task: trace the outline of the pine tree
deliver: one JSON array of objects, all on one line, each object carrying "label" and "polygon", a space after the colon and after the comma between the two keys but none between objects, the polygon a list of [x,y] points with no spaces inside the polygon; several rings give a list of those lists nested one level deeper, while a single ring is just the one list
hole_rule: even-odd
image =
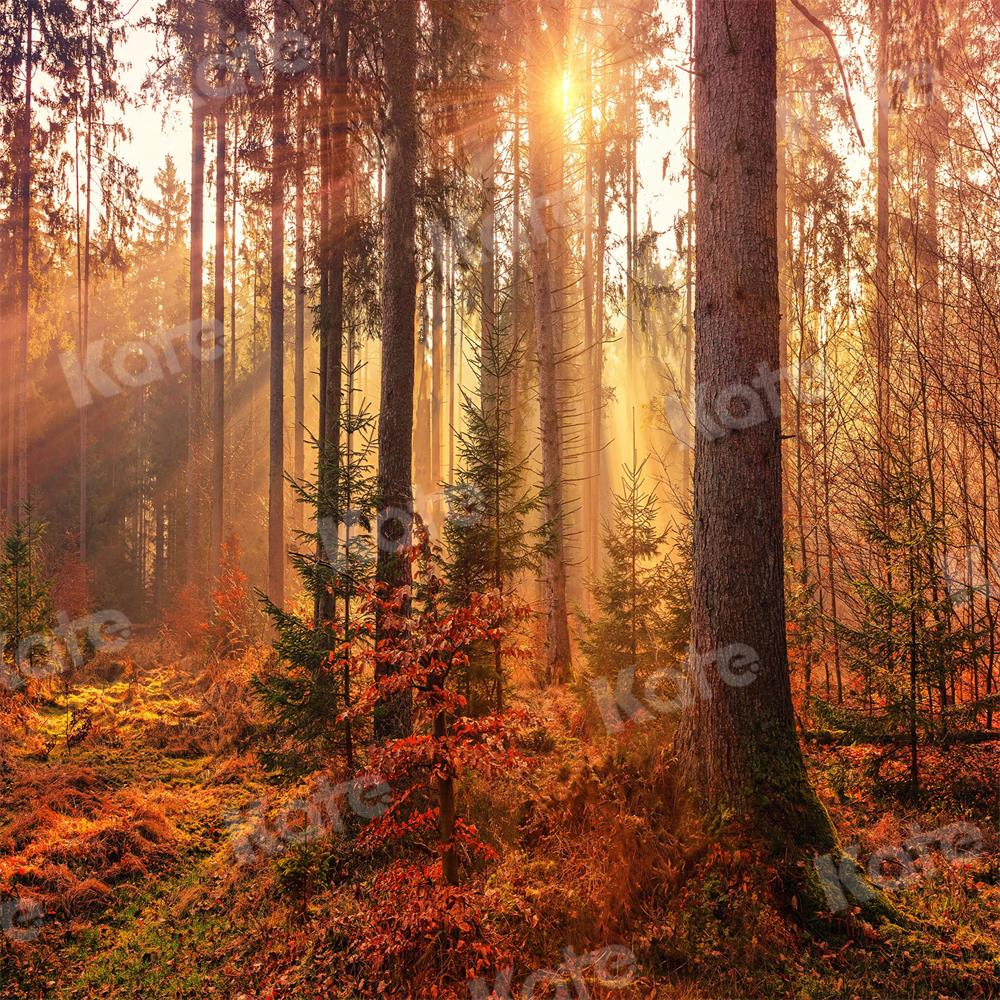
[{"label": "pine tree", "polygon": [[53,624],[53,611],[50,594],[51,583],[42,571],[41,548],[47,525],[35,519],[31,500],[24,502],[22,515],[4,539],[2,556],[0,560],[0,633],[3,637],[3,655],[12,662],[18,678],[22,678],[25,662],[31,667],[43,644],[35,640],[49,635]]},{"label": "pine tree", "polygon": [[[262,755],[268,766],[297,775],[329,761],[332,754],[341,752],[349,769],[354,767],[354,738],[352,718],[336,721],[352,705],[352,684],[359,647],[369,642],[374,623],[357,597],[373,580],[375,563],[372,532],[376,522],[376,482],[372,461],[376,420],[366,405],[353,409],[353,382],[359,368],[344,368],[347,384],[341,421],[344,436],[336,458],[329,443],[323,457],[327,475],[336,479],[335,491],[320,490],[319,481],[302,483],[289,479],[298,501],[316,513],[316,529],[298,532],[300,547],[291,553],[291,561],[309,600],[299,607],[283,608],[261,597],[278,635],[274,647],[280,663],[255,679],[254,686],[271,719],[271,744]],[[321,605],[332,609],[332,618],[314,618],[321,594],[333,596]]]},{"label": "pine tree", "polygon": [[591,589],[597,610],[593,616],[582,615],[583,631],[581,647],[593,674],[617,673],[624,665],[638,671],[649,670],[664,651],[681,652],[686,645],[690,601],[685,601],[683,565],[673,566],[663,554],[670,532],[660,526],[660,505],[654,488],[647,487],[645,473],[646,459],[639,463],[634,455],[631,463],[623,467],[620,491],[613,494],[613,520],[605,522],[602,533],[605,557],[601,574]]},{"label": "pine tree", "polygon": [[[446,599],[453,608],[466,604],[472,594],[493,591],[503,600],[509,596],[519,575],[535,568],[544,546],[545,528],[529,528],[529,524],[542,509],[542,497],[527,481],[528,456],[519,449],[513,436],[509,392],[512,377],[520,362],[520,345],[509,343],[494,329],[481,359],[473,360],[480,390],[477,397],[462,391],[463,431],[455,433],[459,464],[453,484],[445,487],[448,511],[442,530],[447,552],[445,561]],[[492,686],[494,709],[502,710],[505,679],[502,653],[497,640],[489,651],[478,650],[471,656],[466,678],[466,696],[475,714],[485,707],[486,697],[479,689],[485,685]]]},{"label": "pine tree", "polygon": [[[909,750],[909,795],[919,795],[920,774],[918,750],[919,734],[933,734],[935,726],[933,690],[943,690],[942,673],[957,669],[982,653],[982,622],[964,620],[954,613],[952,594],[937,580],[938,567],[928,554],[943,550],[947,537],[946,512],[940,509],[930,514],[927,479],[916,471],[915,459],[904,442],[889,438],[891,447],[884,460],[884,476],[872,486],[873,500],[860,524],[860,532],[875,556],[870,570],[861,569],[850,582],[856,604],[854,620],[840,625],[851,667],[862,680],[867,719],[867,736],[905,737]],[[832,713],[828,707],[825,714],[841,725],[849,721],[849,712]],[[939,704],[938,726],[944,731],[947,706]]]}]

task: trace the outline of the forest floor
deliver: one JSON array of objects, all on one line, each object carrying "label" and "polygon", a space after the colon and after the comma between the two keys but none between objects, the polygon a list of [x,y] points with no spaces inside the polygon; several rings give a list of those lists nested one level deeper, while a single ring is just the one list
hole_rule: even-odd
[{"label": "forest floor", "polygon": [[[271,780],[249,747],[259,724],[247,684],[261,657],[219,662],[177,652],[169,642],[147,639],[119,660],[103,655],[15,725],[0,775],[0,997],[432,998],[491,996],[497,969],[511,968],[510,997],[1000,997],[1000,850],[997,839],[1000,742],[925,748],[922,804],[906,804],[899,796],[902,762],[871,768],[881,748],[806,743],[811,772],[847,847],[885,883],[907,926],[871,927],[849,908],[806,924],[783,888],[783,874],[749,848],[680,830],[669,803],[669,723],[655,720],[608,738],[581,691],[549,693],[520,742],[531,764],[508,782],[470,781],[460,789],[460,805],[499,854],[499,861],[470,875],[460,889],[442,890],[423,879],[411,850],[362,855],[353,845],[354,819],[340,801],[342,775],[315,776],[293,787]],[[301,836],[303,816],[316,820],[322,835]]]}]

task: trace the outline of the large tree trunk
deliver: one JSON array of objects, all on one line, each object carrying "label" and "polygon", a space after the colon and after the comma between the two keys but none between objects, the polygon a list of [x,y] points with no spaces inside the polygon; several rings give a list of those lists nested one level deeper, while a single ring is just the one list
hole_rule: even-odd
[{"label": "large tree trunk", "polygon": [[[766,405],[767,418],[713,440],[701,433],[696,439],[693,622],[693,699],[683,718],[679,741],[685,786],[704,813],[718,816],[728,809],[748,820],[776,852],[790,847],[830,852],[838,847],[831,821],[810,786],[795,732],[785,634],[780,416]],[[779,305],[776,248],[776,25],[774,0],[752,0],[727,6],[708,0],[696,4],[696,94],[697,170],[695,207],[697,230],[696,377],[710,410],[727,388],[752,385],[760,370],[776,371],[779,359]]]},{"label": "large tree trunk", "polygon": [[212,469],[211,542],[210,562],[213,578],[217,577],[220,565],[224,518],[225,408],[225,341],[224,336],[226,215],[226,193],[227,117],[225,105],[221,99],[215,110],[216,135],[215,196],[214,320],[213,390],[212,399],[213,461]]},{"label": "large tree trunk", "polygon": [[546,631],[546,672],[549,683],[564,683],[570,678],[572,665],[567,612],[563,495],[562,428],[559,394],[559,374],[562,339],[562,315],[556,307],[556,275],[559,269],[552,255],[559,252],[558,223],[554,216],[553,200],[561,195],[553,181],[552,159],[563,147],[553,131],[544,98],[562,72],[558,41],[552,28],[543,32],[533,24],[528,58],[527,91],[529,146],[529,170],[532,201],[531,241],[539,381],[540,425],[545,514],[552,535],[545,559]]},{"label": "large tree trunk", "polygon": [[[284,597],[285,539],[284,522],[284,298],[284,173],[287,136],[284,109],[284,83],[280,71],[275,70],[271,114],[272,150],[271,179],[270,317],[269,471],[268,482],[268,596],[275,604],[282,605]],[[274,8],[275,35],[283,30],[284,19],[281,10],[280,0],[276,0]]]},{"label": "large tree trunk", "polygon": [[[203,307],[203,230],[205,151],[204,145],[205,111],[204,99],[194,78],[192,84],[192,136],[191,159],[189,293],[190,344],[188,377],[187,480],[186,512],[187,522],[186,581],[190,585],[196,581],[201,554],[199,550],[199,472],[201,456],[202,405],[201,334]],[[203,50],[204,28],[201,18],[200,5],[195,5],[194,57],[197,62]]]},{"label": "large tree trunk", "polygon": [[[382,283],[382,349],[381,402],[378,426],[378,484],[382,511],[378,533],[377,579],[392,589],[409,587],[411,580],[409,557],[412,511],[412,450],[414,366],[414,321],[416,302],[415,230],[417,141],[416,75],[419,3],[387,3],[381,14],[385,69],[389,103],[386,131],[386,187],[383,214],[384,256]],[[411,731],[411,698],[407,692],[379,705],[375,715],[375,733],[377,740],[405,736]],[[379,640],[388,635],[383,615],[378,618],[376,631]]]}]

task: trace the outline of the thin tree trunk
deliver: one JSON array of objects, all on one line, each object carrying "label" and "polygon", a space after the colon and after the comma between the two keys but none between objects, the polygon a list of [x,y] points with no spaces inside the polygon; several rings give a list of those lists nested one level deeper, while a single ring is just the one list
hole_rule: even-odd
[{"label": "thin tree trunk", "polygon": [[[332,120],[328,122],[328,137],[323,154],[328,161],[326,174],[329,187],[327,194],[328,225],[324,255],[326,271],[326,306],[322,319],[325,336],[321,342],[322,362],[321,449],[320,486],[324,516],[342,516],[338,487],[340,472],[344,327],[344,274],[346,250],[347,149],[349,131],[348,96],[349,21],[347,3],[338,6],[332,82]],[[327,622],[336,615],[336,598],[328,591],[319,603],[320,617]],[[336,522],[330,526],[331,545],[338,536],[339,527]]]},{"label": "thin tree trunk", "polygon": [[[285,541],[284,518],[284,343],[284,228],[285,224],[284,179],[287,137],[284,107],[284,83],[280,71],[275,70],[271,114],[272,155],[270,200],[271,204],[270,289],[269,467],[268,486],[268,596],[275,604],[282,605],[284,598]],[[276,36],[283,30],[284,20],[281,10],[281,0],[274,0],[274,26]]]},{"label": "thin tree trunk", "polygon": [[[198,89],[196,80],[192,78],[192,124],[190,218],[189,317],[190,322],[189,341],[187,455],[187,494],[186,501],[187,523],[186,580],[189,585],[196,583],[201,555],[199,548],[199,499],[201,452],[202,407],[201,338],[203,314],[203,231],[205,152],[204,144],[205,114],[204,98]],[[194,59],[200,58],[204,45],[204,29],[199,5],[195,5]]]},{"label": "thin tree trunk", "polygon": [[[435,769],[438,774],[439,837],[443,882],[448,885],[457,885],[459,880],[458,855],[454,841],[457,813],[454,779],[450,766],[441,759]],[[443,711],[437,711],[434,718],[434,736],[436,741],[444,743],[448,734],[447,714]]]},{"label": "thin tree trunk", "polygon": [[449,242],[448,313],[448,333],[449,408],[448,435],[449,471],[448,481],[451,486],[455,483],[455,429],[457,388],[456,371],[456,286],[454,237]]},{"label": "thin tree trunk", "polygon": [[583,180],[584,186],[583,260],[582,278],[585,370],[591,375],[585,382],[586,403],[584,407],[585,468],[584,551],[590,574],[596,574],[598,540],[600,536],[600,520],[598,510],[597,469],[600,458],[592,414],[601,404],[594,391],[595,385],[592,373],[596,363],[594,355],[597,349],[594,337],[594,284],[593,165],[593,53],[588,51],[587,92],[585,106]]},{"label": "thin tree trunk", "polygon": [[879,13],[876,142],[876,253],[875,280],[875,325],[877,381],[876,390],[880,472],[884,492],[886,473],[885,467],[887,444],[889,395],[888,390],[889,314],[888,310],[889,282],[889,241],[890,169],[889,135],[889,58],[890,0],[880,0]]},{"label": "thin tree trunk", "polygon": [[[93,80],[93,13],[92,4],[88,3],[87,80],[88,91],[87,102],[87,134],[85,148],[85,229],[83,244],[83,288],[80,333],[80,357],[85,358],[89,343],[91,267],[91,220],[93,165],[92,144],[94,114]],[[88,461],[89,439],[88,427],[89,415],[88,407],[82,405],[79,409],[79,509],[78,513],[79,535],[79,556],[82,563],[86,563],[88,548]]]},{"label": "thin tree trunk", "polygon": [[[481,325],[480,362],[482,366],[481,377],[481,404],[496,393],[495,373],[489,370],[500,356],[499,351],[496,300],[495,245],[496,183],[496,140],[497,116],[491,92],[480,139],[481,175],[480,255],[480,307]],[[486,85],[492,86],[492,79]]]},{"label": "thin tree trunk", "polygon": [[[687,156],[687,212],[685,222],[686,250],[685,255],[685,326],[682,385],[684,408],[691,406],[692,381],[694,356],[694,211],[693,203],[695,179],[695,137],[694,28],[695,12],[692,4],[689,34],[689,74]],[[691,448],[684,446],[683,451],[683,488],[686,494],[691,487]],[[781,203],[781,192],[779,179],[779,210]]]},{"label": "thin tree trunk", "polygon": [[[383,214],[384,254],[382,282],[382,347],[381,402],[378,425],[378,485],[382,510],[378,530],[377,579],[391,590],[409,587],[411,580],[409,556],[413,513],[412,458],[414,372],[414,324],[417,278],[415,260],[416,175],[418,137],[416,95],[418,28],[418,3],[388,4],[381,14],[386,79],[389,103],[386,127],[385,200]],[[382,702],[375,713],[375,737],[381,740],[408,735],[411,730],[412,700],[409,691]],[[382,614],[375,623],[377,640],[384,639],[388,631]],[[379,663],[376,681],[389,672],[387,665]],[[408,602],[404,601],[403,614],[408,614]]]},{"label": "thin tree trunk", "polygon": [[563,495],[562,432],[558,377],[562,316],[555,306],[555,275],[558,270],[553,257],[556,225],[551,201],[562,194],[554,188],[552,158],[563,145],[554,134],[545,110],[545,96],[554,79],[561,80],[561,62],[552,27],[545,31],[534,30],[530,43],[527,88],[529,147],[529,169],[532,200],[531,239],[539,379],[539,397],[542,468],[546,519],[551,534],[545,560],[546,629],[546,671],[548,683],[564,683],[570,679],[572,668],[567,609]]},{"label": "thin tree trunk", "polygon": [[224,510],[225,418],[225,276],[227,117],[225,103],[221,98],[215,110],[216,138],[215,189],[215,248],[214,271],[213,385],[212,404],[213,448],[210,562],[213,578],[218,577],[223,539]]},{"label": "thin tree trunk", "polygon": [[444,279],[443,234],[440,227],[435,227],[432,237],[432,297],[431,342],[432,378],[431,395],[431,480],[435,491],[440,489],[442,478],[442,467],[443,367],[444,352],[443,347],[443,311]]},{"label": "thin tree trunk", "polygon": [[[597,242],[595,257],[595,346],[593,380],[593,394],[597,402],[593,417],[594,446],[597,457],[595,487],[597,517],[599,525],[609,512],[610,492],[607,488],[608,480],[604,447],[605,430],[604,423],[604,363],[606,270],[608,227],[608,167],[607,146],[604,137],[607,126],[607,69],[602,67],[601,80],[601,140],[598,144],[597,169]],[[602,564],[599,531],[593,541],[594,574],[599,573]]]},{"label": "thin tree trunk", "polygon": [[20,518],[28,496],[27,418],[28,414],[27,400],[30,285],[31,199],[32,178],[31,143],[33,69],[33,4],[28,2],[26,25],[25,77],[20,172],[20,228],[19,335],[17,358],[17,431],[16,436],[17,458],[17,504],[16,517]]},{"label": "thin tree trunk", "polygon": [[521,212],[522,186],[521,169],[521,103],[519,74],[521,62],[517,62],[513,68],[513,96],[512,176],[511,245],[511,341],[515,348],[511,378],[510,413],[514,424],[513,435],[516,444],[519,440],[519,413],[521,393],[521,307]]},{"label": "thin tree trunk", "polygon": [[[294,437],[294,479],[301,484],[305,476],[305,252],[305,213],[304,196],[305,176],[304,134],[305,130],[303,88],[301,84],[297,87],[296,106],[295,207],[295,279],[294,302],[295,313],[294,372],[295,400]],[[304,529],[304,505],[297,503],[294,523],[299,531]]]}]

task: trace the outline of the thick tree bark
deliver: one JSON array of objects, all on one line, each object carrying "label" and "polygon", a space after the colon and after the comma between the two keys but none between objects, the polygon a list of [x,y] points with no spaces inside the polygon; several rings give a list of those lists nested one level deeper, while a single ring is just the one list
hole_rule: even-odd
[{"label": "thick tree bark", "polygon": [[[285,223],[284,184],[285,157],[287,140],[284,107],[284,83],[280,71],[275,70],[271,112],[272,156],[271,171],[270,324],[269,461],[268,492],[268,597],[280,606],[284,599],[285,541],[284,520],[284,297],[284,227]],[[276,0],[274,8],[274,26],[276,35],[283,30],[284,21],[280,7],[281,0]]]},{"label": "thick tree bark", "polygon": [[545,564],[546,623],[546,672],[549,683],[564,683],[570,679],[572,666],[567,607],[563,496],[562,429],[559,395],[559,374],[562,339],[562,316],[555,305],[557,264],[553,259],[557,225],[552,202],[561,195],[553,181],[552,158],[562,147],[550,124],[552,115],[545,106],[545,95],[550,92],[552,81],[561,79],[561,63],[552,30],[542,31],[533,25],[528,60],[527,91],[531,201],[531,242],[539,381],[539,398],[543,485],[545,492],[545,514],[552,536],[547,549]]},{"label": "thick tree bark", "polygon": [[[414,372],[414,322],[416,303],[415,229],[417,141],[416,76],[419,4],[388,2],[381,12],[385,71],[389,103],[386,131],[385,199],[383,213],[384,258],[382,281],[382,349],[381,402],[378,426],[378,482],[381,510],[378,532],[377,580],[392,590],[411,586],[409,555],[413,510],[412,485],[412,452]],[[378,740],[408,735],[411,730],[411,696],[402,694],[377,706],[374,731]],[[377,641],[388,635],[383,615],[376,623]]]},{"label": "thick tree bark", "polygon": [[[837,849],[836,836],[828,815],[810,787],[795,732],[785,634],[780,418],[777,414],[712,440],[702,433],[696,439],[693,621],[694,695],[681,724],[679,743],[685,786],[703,811],[714,816],[729,810],[742,817],[779,852],[790,846],[826,851]],[[751,387],[761,371],[775,372],[779,359],[779,306],[776,249],[776,26],[774,0],[753,0],[728,6],[709,0],[697,0],[696,29],[697,234],[696,377],[710,407],[734,386]],[[723,681],[726,665],[746,683],[740,686]],[[734,663],[731,648],[738,644],[754,652]]]}]

